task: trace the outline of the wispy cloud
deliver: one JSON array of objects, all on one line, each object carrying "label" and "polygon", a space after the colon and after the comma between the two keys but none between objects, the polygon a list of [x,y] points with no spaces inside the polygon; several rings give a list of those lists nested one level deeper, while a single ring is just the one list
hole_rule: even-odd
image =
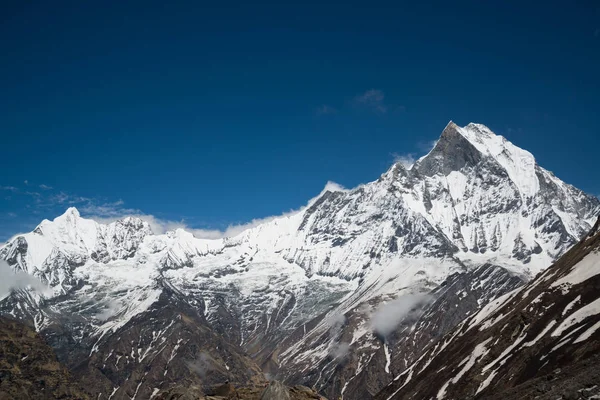
[{"label": "wispy cloud", "polygon": [[102,217],[120,217],[126,215],[141,214],[141,211],[137,209],[129,208],[124,207],[124,202],[120,200],[113,202],[108,202],[98,203],[96,200],[84,198],[84,203],[79,208],[82,213]]},{"label": "wispy cloud", "polygon": [[331,106],[324,104],[323,104],[316,109],[316,114],[320,116],[323,115],[337,114],[337,109]]},{"label": "wispy cloud", "polygon": [[247,223],[239,224],[231,224],[227,228],[222,230],[216,229],[201,229],[192,227],[183,219],[179,220],[175,220],[160,218],[150,214],[146,214],[134,209],[118,208],[113,208],[103,206],[95,208],[89,208],[85,207],[79,209],[83,216],[103,224],[107,224],[126,217],[137,217],[147,222],[154,234],[161,234],[178,229],[183,229],[193,234],[195,238],[208,239],[216,239],[235,236],[240,233],[246,230],[271,221],[277,218],[284,217],[293,214],[298,211],[293,211],[276,216],[268,217],[259,219],[255,219]]},{"label": "wispy cloud", "polygon": [[39,188],[45,190],[49,190],[53,189],[53,187],[43,184],[41,184],[40,183]]},{"label": "wispy cloud", "polygon": [[50,289],[39,280],[23,271],[18,270],[14,270],[4,260],[0,260],[0,275],[2,278],[0,281],[0,299],[2,299],[8,295],[14,290],[27,289],[39,291],[43,294],[48,292]]},{"label": "wispy cloud", "polygon": [[11,186],[0,186],[0,190],[6,191],[10,192],[14,194],[18,194],[36,197],[37,197],[41,195],[37,192],[28,190],[24,190],[17,187]]},{"label": "wispy cloud", "polygon": [[145,213],[141,210],[135,208],[127,207],[123,200],[109,201],[70,194],[63,191],[44,196],[31,205],[31,210],[35,209],[37,215],[41,209],[45,215],[51,212],[62,213],[67,207],[76,207],[83,217],[92,219],[100,223],[110,223],[129,216],[140,218],[148,223],[155,234],[160,234],[180,228],[192,233],[196,238],[213,239],[236,236],[244,231],[279,218],[284,218],[295,214],[310,206],[320,195],[327,191],[346,191],[344,187],[334,182],[328,182],[321,193],[309,201],[306,206],[277,215],[253,219],[248,222],[228,225],[225,229],[204,229],[192,226],[184,219],[176,220],[158,217],[154,215]]},{"label": "wispy cloud", "polygon": [[[233,237],[247,230],[272,221],[276,219],[290,216],[300,212],[303,208],[272,216],[254,219],[247,223],[231,224],[224,229],[209,229],[195,228],[191,226],[183,219],[179,220],[175,220],[160,218],[150,214],[146,214],[137,210],[122,208],[123,209],[115,208],[107,211],[104,206],[96,209],[80,208],[83,216],[94,220],[100,223],[110,223],[128,216],[140,218],[148,223],[153,233],[160,234],[178,229],[183,229],[193,234],[195,238],[208,239],[218,239],[226,237]],[[101,211],[101,214],[95,213],[93,211]]]},{"label": "wispy cloud", "polygon": [[49,197],[49,202],[52,203],[61,204],[61,205],[66,203],[69,201],[70,197],[69,195],[63,192],[59,192],[59,193],[53,195]]},{"label": "wispy cloud", "polygon": [[384,91],[380,89],[369,89],[352,97],[343,104],[338,106],[327,104],[323,104],[315,109],[315,115],[320,116],[340,113],[345,111],[349,108],[355,111],[359,110],[368,111],[376,114],[401,113],[406,112],[406,106],[389,102]]},{"label": "wispy cloud", "polygon": [[415,158],[415,154],[413,153],[402,154],[396,153],[392,153],[393,160],[394,164],[399,163],[405,168],[408,169],[414,164],[416,160]]},{"label": "wispy cloud", "polygon": [[193,233],[195,237],[201,238],[212,239],[226,237],[233,237],[247,230],[272,221],[279,218],[289,217],[301,211],[302,209],[294,210],[278,215],[254,219],[247,223],[235,224],[230,224],[226,229],[222,230],[193,229],[187,228]]},{"label": "wispy cloud", "polygon": [[390,302],[385,303],[378,308],[372,316],[371,323],[373,331],[379,336],[385,338],[394,331],[399,324],[404,320],[411,317],[411,314],[415,314],[420,309],[424,307],[430,300],[430,296],[422,294],[411,294],[409,295],[404,295]]},{"label": "wispy cloud", "polygon": [[[402,153],[392,152],[391,155],[393,159],[394,164],[399,163],[406,169],[410,169],[418,159],[420,157],[414,152],[406,153]],[[438,140],[433,140],[429,141],[422,141],[417,143],[417,146],[421,154],[425,154],[429,153],[435,146]]]},{"label": "wispy cloud", "polygon": [[[343,187],[333,182],[328,182],[320,195],[310,200],[306,206],[277,215],[254,219],[248,222],[228,225],[225,229],[204,229],[192,226],[184,219],[176,220],[160,217],[146,213],[139,209],[127,206],[123,200],[110,201],[102,198],[91,198],[49,188],[39,193],[34,197],[23,197],[14,201],[25,209],[19,213],[19,220],[22,224],[16,227],[21,232],[31,230],[44,218],[51,219],[63,213],[69,207],[76,207],[83,217],[93,219],[101,223],[109,223],[128,216],[138,217],[148,222],[152,230],[156,235],[180,228],[192,232],[196,238],[214,239],[234,236],[246,230],[271,221],[277,218],[284,218],[292,215],[311,205],[324,191],[346,191]],[[15,194],[31,196],[31,192],[20,188],[9,186],[0,186],[0,190],[5,190]],[[16,225],[9,231],[0,232],[0,236],[8,238],[15,234],[14,230]],[[12,210],[4,215],[5,221],[9,218],[13,219],[18,215]]]},{"label": "wispy cloud", "polygon": [[383,91],[378,89],[370,89],[359,95],[354,98],[354,104],[359,106],[364,107],[378,113],[384,114],[389,110],[389,106],[385,102],[385,95]]},{"label": "wispy cloud", "polygon": [[306,205],[298,209],[267,217],[253,219],[248,222],[228,225],[225,229],[203,229],[190,226],[184,219],[179,220],[175,220],[160,218],[150,214],[146,214],[136,209],[125,208],[122,201],[112,203],[108,203],[98,206],[87,208],[81,208],[82,213],[87,217],[102,223],[109,223],[127,216],[138,217],[147,222],[152,230],[156,234],[160,234],[177,229],[183,229],[193,234],[196,238],[207,239],[216,239],[235,236],[247,230],[280,218],[290,217],[310,206],[324,193],[328,191],[333,192],[346,191],[347,189],[335,182],[329,181],[318,195],[309,200]]}]

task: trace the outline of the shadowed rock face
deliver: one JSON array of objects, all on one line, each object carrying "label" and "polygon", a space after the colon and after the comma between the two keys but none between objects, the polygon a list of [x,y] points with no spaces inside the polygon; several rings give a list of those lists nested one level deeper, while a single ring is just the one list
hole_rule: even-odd
[{"label": "shadowed rock face", "polygon": [[112,399],[148,398],[160,389],[184,387],[206,392],[210,388],[217,384],[228,381],[235,385],[248,384],[261,384],[265,382],[263,375],[259,368],[244,352],[239,346],[232,344],[212,329],[203,316],[187,303],[181,293],[165,287],[160,297],[147,312],[127,324],[114,334],[100,340],[83,363],[70,365],[76,375],[92,392],[113,394]]},{"label": "shadowed rock face", "polygon": [[53,351],[35,331],[19,322],[0,317],[0,399],[26,400],[31,399],[91,399],[88,395],[74,379],[64,366],[58,362]]},{"label": "shadowed rock face", "polygon": [[262,394],[260,400],[290,400],[290,395],[288,389],[281,382],[277,381],[272,381]]},{"label": "shadowed rock face", "polygon": [[458,171],[466,167],[471,168],[475,167],[483,158],[482,154],[463,136],[458,131],[458,126],[451,121],[444,130],[440,138],[431,152],[423,159],[418,162],[415,169],[420,174],[426,176],[433,176],[437,174],[447,175],[454,171]]},{"label": "shadowed rock face", "polygon": [[277,381],[273,381],[266,385],[236,387],[228,383],[209,390],[207,395],[203,393],[196,387],[175,387],[165,391],[158,393],[154,399],[159,400],[327,400],[325,397],[321,396],[313,390],[307,387],[299,385],[288,387]]},{"label": "shadowed rock face", "polygon": [[[473,315],[484,305],[495,298],[523,285],[525,281],[521,278],[500,267],[487,264],[468,272],[454,274],[428,295],[425,306],[407,317],[388,337],[382,337],[372,332],[348,346],[345,356],[337,358],[331,357],[316,365],[297,363],[294,369],[283,368],[281,372],[287,382],[300,382],[311,386],[320,377],[316,385],[317,389],[330,398],[335,398],[344,389],[344,399],[369,399],[380,391],[413,362],[418,359],[429,346],[435,343],[469,315]],[[365,307],[363,305],[346,313],[344,322],[337,334],[338,343],[350,343],[361,320],[365,318]],[[331,332],[325,332],[316,342],[309,342],[310,346],[316,347],[330,340]]]},{"label": "shadowed rock face", "polygon": [[429,398],[448,399],[467,399],[471,398],[500,399],[534,398],[538,399],[586,399],[600,394],[600,371],[598,367],[600,347],[600,234],[597,223],[587,236],[532,282],[488,304],[483,310],[467,320],[426,351],[423,356],[398,375],[397,379],[377,395],[376,399]]}]

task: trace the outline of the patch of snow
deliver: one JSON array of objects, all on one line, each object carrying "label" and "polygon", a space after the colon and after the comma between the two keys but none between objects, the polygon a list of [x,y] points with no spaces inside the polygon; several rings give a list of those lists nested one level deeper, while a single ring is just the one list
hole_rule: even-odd
[{"label": "patch of snow", "polygon": [[575,299],[568,304],[562,312],[561,314],[563,317],[578,303],[581,299],[581,295],[578,295]]},{"label": "patch of snow", "polygon": [[565,276],[558,279],[550,285],[552,287],[556,287],[567,284],[568,285],[577,285],[599,274],[600,274],[600,253],[596,252],[593,252],[584,257],[581,261],[571,268],[570,272]]},{"label": "patch of snow", "polygon": [[574,341],[574,343],[579,343],[589,339],[599,328],[600,330],[600,321],[597,321],[593,326],[589,328]]},{"label": "patch of snow", "polygon": [[160,391],[160,389],[158,388],[154,388],[152,393],[150,397],[150,400],[154,398]]},{"label": "patch of snow", "polygon": [[386,359],[385,372],[389,374],[390,373],[390,369],[389,368],[391,363],[391,359],[389,349],[386,342],[383,346],[384,347],[384,351]]},{"label": "patch of snow", "polygon": [[596,315],[600,314],[600,298],[578,309],[574,312],[557,327],[551,335],[554,337],[560,336],[567,330],[571,327],[577,324],[587,318]]},{"label": "patch of snow", "polygon": [[534,345],[550,331],[554,326],[557,322],[556,320],[552,320],[532,341],[527,342],[523,344],[523,347],[530,347]]},{"label": "patch of snow", "polygon": [[437,399],[439,400],[444,398],[446,394],[446,390],[451,383],[456,384],[462,378],[464,374],[472,368],[478,360],[482,358],[491,350],[487,348],[487,344],[493,339],[490,337],[483,342],[476,345],[473,351],[466,359],[461,362],[462,368],[457,374],[457,375],[445,383],[442,387],[437,394]]}]

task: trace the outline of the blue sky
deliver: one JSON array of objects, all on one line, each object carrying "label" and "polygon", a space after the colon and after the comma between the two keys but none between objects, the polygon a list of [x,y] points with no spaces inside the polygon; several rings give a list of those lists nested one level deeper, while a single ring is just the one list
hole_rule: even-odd
[{"label": "blue sky", "polygon": [[534,154],[541,165],[589,193],[600,194],[596,172],[600,133],[600,6],[597,1],[547,2],[486,1],[416,4],[421,2],[294,3],[202,2],[61,2],[14,2],[4,2],[0,18],[0,130],[3,153],[0,159],[0,240],[34,227],[42,218],[52,218],[74,204],[86,215],[112,217],[128,213],[147,214],[165,221],[182,221],[191,228],[220,229],[300,208],[331,180],[348,187],[376,179],[399,156],[422,156],[450,119],[462,126],[472,121],[483,123]]}]

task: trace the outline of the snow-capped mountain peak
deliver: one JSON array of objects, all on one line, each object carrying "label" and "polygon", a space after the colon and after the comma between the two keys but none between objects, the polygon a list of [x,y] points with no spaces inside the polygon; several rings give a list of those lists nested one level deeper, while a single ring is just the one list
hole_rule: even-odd
[{"label": "snow-capped mountain peak", "polygon": [[505,170],[508,174],[511,180],[518,188],[520,193],[525,197],[531,197],[536,194],[540,187],[536,173],[536,162],[534,157],[531,153],[516,146],[502,136],[494,134],[490,129],[483,125],[471,123],[464,128],[458,130],[462,135],[481,152],[494,158]]},{"label": "snow-capped mountain peak", "polygon": [[[347,190],[331,183],[302,209],[255,225],[234,236],[220,239],[201,239],[182,229],[154,235],[148,223],[137,217],[128,217],[106,224],[82,217],[74,207],[52,221],[44,220],[33,232],[15,237],[0,249],[0,257],[14,267],[39,278],[54,290],[46,302],[32,302],[30,296],[16,296],[0,301],[0,311],[31,321],[41,330],[53,323],[61,325],[61,315],[78,315],[81,320],[77,326],[68,325],[76,341],[91,354],[97,350],[100,342],[152,308],[166,290],[184,298],[216,330],[260,357],[289,334],[295,344],[281,353],[282,360],[319,362],[328,357],[329,339],[299,359],[293,353],[329,329],[326,321],[310,322],[318,316],[342,314],[367,304],[393,298],[401,294],[433,291],[452,274],[473,271],[487,264],[528,280],[563,253],[591,228],[595,216],[600,210],[600,201],[565,183],[536,164],[533,156],[480,124],[470,124],[462,128],[450,122],[433,149],[408,169],[397,164],[375,181]],[[371,330],[363,320],[351,340],[356,343]]]},{"label": "snow-capped mountain peak", "polygon": [[[145,238],[149,238],[149,247],[158,249],[168,236],[172,248],[186,249],[183,259],[237,245],[278,254],[286,260],[299,265],[309,274],[334,274],[345,279],[359,278],[367,272],[362,265],[385,264],[398,257],[452,256],[455,252],[464,261],[483,262],[488,259],[517,266],[524,274],[533,275],[564,251],[589,229],[596,212],[600,209],[598,200],[562,182],[552,174],[537,165],[531,153],[517,147],[485,126],[472,123],[462,128],[451,121],[445,128],[433,149],[408,170],[395,165],[379,180],[348,190],[331,183],[303,209],[296,213],[276,218],[226,239],[210,240],[195,239],[191,234],[179,230],[163,235],[153,235],[148,223],[137,217],[128,217],[105,225],[83,218],[75,207],[51,221],[45,220],[31,233],[23,236],[29,245],[20,262],[22,268],[31,273],[46,261],[53,251],[67,256],[77,264],[91,260],[102,262],[133,257]],[[15,246],[9,242],[3,251],[7,253]],[[383,257],[375,260],[369,255],[378,253]]]},{"label": "snow-capped mountain peak", "polygon": [[483,157],[490,157],[500,165],[524,197],[531,197],[540,189],[535,169],[537,163],[531,153],[516,146],[502,136],[494,134],[486,125],[471,123],[464,127],[460,127],[451,120],[443,131],[441,136],[430,153],[418,160],[417,167],[421,173],[428,175],[435,173],[442,173],[446,175],[454,171],[458,171],[466,166],[473,167],[479,163]]}]

